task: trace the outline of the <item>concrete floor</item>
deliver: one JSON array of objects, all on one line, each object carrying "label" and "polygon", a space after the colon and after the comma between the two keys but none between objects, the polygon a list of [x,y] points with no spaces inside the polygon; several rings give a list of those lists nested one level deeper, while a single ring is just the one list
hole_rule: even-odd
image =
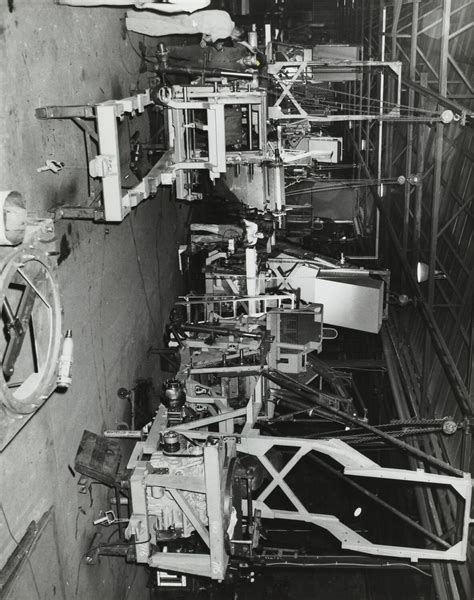
[{"label": "concrete floor", "polygon": [[[177,247],[182,236],[187,209],[171,201],[167,193],[144,203],[120,225],[99,225],[88,222],[61,221],[56,224],[56,236],[64,252],[57,273],[64,310],[63,328],[72,329],[75,343],[73,386],[66,394],[54,394],[24,427],[0,455],[0,553],[0,569],[5,563],[32,520],[41,524],[33,549],[21,568],[17,582],[6,596],[9,600],[52,599],[107,599],[146,598],[144,571],[134,566],[126,566],[122,559],[102,558],[100,565],[89,567],[82,560],[94,534],[93,520],[105,505],[105,489],[93,485],[92,506],[88,495],[78,494],[77,478],[70,471],[84,428],[99,433],[104,427],[113,428],[127,416],[127,404],[115,395],[119,386],[132,387],[137,377],[151,377],[158,388],[162,379],[155,360],[145,356],[150,345],[159,343],[168,311],[182,284],[177,263]],[[36,107],[53,104],[84,104],[128,95],[130,86],[137,82],[139,61],[128,40],[122,40],[120,19],[124,10],[109,8],[74,8],[55,5],[53,0],[4,0],[0,7],[0,48],[2,57],[0,151],[0,189],[21,191],[30,212],[44,216],[50,208],[62,204],[83,205],[87,196],[87,173],[82,133],[73,123],[65,121],[38,121],[33,114]],[[66,168],[59,174],[35,172],[50,157],[65,162]]]}]

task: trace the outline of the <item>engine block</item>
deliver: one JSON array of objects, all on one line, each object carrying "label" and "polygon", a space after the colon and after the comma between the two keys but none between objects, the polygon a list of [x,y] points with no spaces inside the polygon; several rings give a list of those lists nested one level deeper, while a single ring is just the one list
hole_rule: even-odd
[{"label": "engine block", "polygon": [[[170,491],[164,487],[150,486],[147,490],[148,523],[150,532],[154,532],[157,542],[166,541],[183,537],[189,537],[195,530],[192,524],[174,499]],[[204,479],[204,465],[202,449],[196,448],[200,455],[171,455],[161,452],[154,453],[150,460],[150,465],[155,473],[177,477],[189,478],[190,477]],[[204,525],[208,525],[208,519],[205,494],[191,491],[182,491],[182,496]]]}]

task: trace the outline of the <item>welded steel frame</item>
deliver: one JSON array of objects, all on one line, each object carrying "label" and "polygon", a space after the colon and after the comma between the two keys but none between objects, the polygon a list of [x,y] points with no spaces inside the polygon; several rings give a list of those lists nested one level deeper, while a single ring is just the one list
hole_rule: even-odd
[{"label": "welded steel frame", "polygon": [[[272,308],[279,308],[284,307],[292,309],[296,308],[296,293],[292,292],[284,292],[280,294],[271,294],[250,296],[200,295],[191,294],[184,296],[180,296],[178,301],[175,304],[186,309],[187,322],[193,321],[193,308],[200,309],[203,321],[208,321],[211,314],[218,315],[220,320],[224,321],[229,318],[236,318],[239,309],[245,313],[250,315],[252,312],[250,308],[252,302],[257,304],[255,314],[263,314]],[[232,306],[232,315],[228,316],[223,316],[221,311],[230,305]]]},{"label": "welded steel frame", "polygon": [[[348,123],[351,128],[355,130],[360,148],[364,140],[367,155],[375,155],[375,165],[368,176],[370,180],[381,181],[383,173],[383,150],[386,129],[391,122],[400,118],[399,108],[401,101],[402,63],[398,61],[386,61],[384,49],[380,60],[339,61],[335,60],[292,62],[278,62],[268,65],[268,71],[274,81],[282,90],[278,98],[269,108],[269,117],[281,121],[304,118],[309,121],[322,123],[339,121]],[[348,82],[349,88],[360,93],[352,95],[354,99],[349,113],[326,115],[311,114],[304,110],[292,93],[291,89],[294,85],[317,79],[320,72],[321,80],[325,80],[323,73],[329,69],[361,73],[360,81]],[[380,218],[378,210],[375,210],[374,250],[372,254],[356,257],[361,260],[378,260],[380,249]],[[387,112],[383,110],[385,99],[385,79],[394,82],[395,96],[391,110]],[[380,103],[380,109],[372,114],[362,114],[362,110],[364,91],[370,100],[371,96],[378,99]],[[290,101],[292,110],[284,113],[281,108],[281,104],[285,99]],[[383,196],[386,188],[381,182],[378,186],[378,193]],[[376,128],[376,137],[374,142],[373,129]],[[390,73],[390,78],[386,73]]]},{"label": "welded steel frame", "polygon": [[[284,62],[276,62],[268,65],[268,74],[272,77],[272,81],[282,90],[277,100],[268,108],[269,118],[276,120],[306,119],[313,122],[358,121],[367,121],[397,118],[401,95],[401,62],[395,61],[391,62],[385,61],[319,60],[320,61]],[[362,76],[366,70],[370,74],[372,69],[381,68],[380,76],[383,80],[385,68],[389,70],[396,80],[397,96],[398,101],[394,103],[394,108],[390,114],[383,115],[378,113],[362,115],[356,111],[349,114],[336,114],[324,115],[308,113],[295,98],[291,90],[295,84],[302,84],[313,81],[325,81],[324,72],[338,70],[342,72],[356,73],[360,71]],[[290,101],[292,110],[284,113],[281,109],[281,103],[286,99]]]},{"label": "welded steel frame", "polygon": [[[239,453],[255,456],[270,475],[270,481],[252,502],[252,510],[258,510],[262,518],[307,522],[323,528],[336,538],[344,549],[376,556],[389,556],[414,562],[420,560],[462,562],[466,556],[469,526],[474,522],[470,517],[472,486],[471,475],[458,471],[453,475],[435,474],[427,471],[414,462],[414,470],[382,467],[341,440],[312,440],[287,437],[261,436],[257,424],[260,418],[266,419],[268,407],[266,400],[269,382],[278,371],[262,369],[246,407],[227,411],[212,417],[176,425],[172,430],[195,442],[203,444],[204,478],[180,477],[151,472],[146,454],[156,451],[161,434],[167,430],[165,412],[162,406],[146,440],[136,445],[127,467],[133,471],[130,481],[133,510],[128,531],[134,534],[137,561],[159,569],[203,576],[218,580],[224,579],[227,565],[231,555],[226,539],[227,531],[232,542],[232,530],[228,529],[229,517],[228,491],[223,484],[231,473],[229,460]],[[343,467],[342,477],[359,477],[409,482],[435,487],[449,487],[465,505],[459,509],[459,538],[450,546],[444,550],[375,544],[348,527],[333,515],[312,513],[308,511],[285,479],[298,462],[312,453],[330,457]],[[189,554],[153,551],[147,515],[146,489],[149,485],[167,489],[209,549],[209,553]],[[184,490],[205,494],[209,519],[209,526],[202,522],[180,493]],[[295,454],[279,472],[266,455],[270,450],[279,446],[295,448]],[[269,505],[268,497],[278,487],[293,505],[294,510],[276,510]],[[233,425],[217,432],[209,430],[209,426],[231,421],[241,422],[244,417],[246,423],[239,434],[233,433]],[[285,385],[293,381],[298,391],[307,387],[285,376]],[[421,530],[440,541],[428,528],[415,524]],[[325,406],[327,411],[342,415],[338,409]],[[411,447],[416,456],[430,457]],[[375,431],[374,427],[357,420],[360,425]],[[348,422],[355,422],[355,418],[350,415],[344,415]],[[252,517],[243,505],[243,516]]]},{"label": "welded steel frame", "polygon": [[[118,100],[110,100],[92,105],[76,106],[49,106],[38,108],[35,115],[40,119],[73,119],[85,132],[87,141],[91,139],[98,144],[99,153],[90,161],[90,173],[92,177],[100,177],[102,184],[102,196],[103,210],[90,209],[88,213],[81,212],[80,208],[72,208],[76,213],[68,213],[75,218],[96,218],[109,222],[122,222],[132,208],[156,192],[157,188],[160,183],[160,172],[166,159],[161,159],[143,179],[140,183],[124,193],[122,187],[118,125],[127,116],[137,116],[143,113],[148,106],[154,104],[150,96],[150,89],[142,93]],[[86,119],[95,119],[96,133],[89,125]],[[88,146],[88,154],[92,150]],[[82,211],[88,210],[83,207]]]},{"label": "welded steel frame", "polygon": [[[473,367],[474,345],[472,306],[474,283],[472,256],[449,235],[461,235],[472,216],[472,201],[467,194],[454,195],[455,179],[460,170],[453,165],[462,164],[468,176],[473,166],[469,151],[469,135],[461,129],[474,117],[474,84],[471,70],[460,61],[456,53],[473,46],[473,5],[463,0],[436,0],[431,3],[371,0],[371,8],[379,8],[365,13],[364,37],[366,53],[380,58],[382,45],[387,44],[390,60],[402,60],[404,64],[403,88],[407,91],[405,103],[414,110],[452,110],[458,117],[457,123],[444,128],[438,124],[429,126],[395,123],[387,127],[387,150],[384,168],[386,177],[394,170],[405,175],[420,174],[417,185],[406,188],[399,213],[403,226],[396,230],[392,227],[399,203],[384,202],[393,212],[386,211],[385,229],[389,234],[389,244],[403,267],[404,281],[414,295],[416,308],[404,326],[406,333],[393,337],[393,344],[385,340],[386,357],[391,356],[389,372],[399,415],[415,414],[428,415],[452,414],[465,423],[466,431],[463,437],[469,447],[470,427],[474,406]],[[452,565],[433,565],[434,584],[440,598],[472,597],[472,585],[466,565],[459,565],[459,578],[454,576]],[[447,456],[457,465],[464,460],[464,469],[468,468],[462,448],[448,440],[444,443],[433,436],[422,443],[427,451],[438,457]],[[450,509],[439,497],[437,510],[432,498],[419,498],[421,520],[435,518],[436,524],[447,521]],[[430,265],[429,281],[421,287],[413,277],[413,269],[420,258]],[[425,324],[425,344],[418,341],[422,332],[417,323],[420,313]],[[446,280],[436,280],[434,274],[437,268],[446,274]],[[357,8],[363,13],[366,2],[359,2]],[[393,323],[389,322],[389,331],[393,331]],[[442,326],[445,320],[451,327]]]},{"label": "welded steel frame", "polygon": [[[430,252],[430,274],[428,301],[428,307],[432,312],[434,301],[434,275],[435,269],[440,267],[436,260],[436,253],[438,234],[438,218],[441,190],[441,171],[444,154],[442,146],[443,128],[437,123],[435,140],[436,150],[432,168],[434,173],[433,204],[433,219],[429,244]],[[411,188],[407,186],[405,195],[404,218],[404,227],[401,239],[401,252],[406,258],[410,237],[408,229],[408,217],[410,212],[409,201],[410,195],[416,195],[415,216],[417,220],[413,237],[415,244],[415,248],[420,246],[420,235],[421,199],[423,182],[417,186]],[[461,116],[458,126],[465,122],[466,115],[473,114],[469,110],[459,105],[459,103],[421,84],[404,81],[409,89],[409,98],[412,99],[415,92],[423,97],[434,98],[435,103],[455,111]],[[397,29],[400,17],[401,2],[396,1],[393,7],[393,19],[390,26],[386,24],[386,9],[381,2],[381,9],[385,16],[382,20],[382,41],[379,47],[383,45],[385,38],[392,37],[392,59],[398,58],[397,50],[401,44],[397,40]],[[446,35],[450,38],[457,36],[461,31],[449,33],[449,18],[443,20],[443,30],[442,57],[440,78],[442,91],[446,92],[447,81],[446,76],[448,53],[446,46]],[[419,53],[417,49],[417,39],[419,12],[419,3],[415,2],[410,4],[411,17],[411,35],[406,34],[411,40],[410,56],[414,61]],[[397,163],[400,158],[406,159],[406,175],[410,174],[413,166],[411,148],[414,142],[414,135],[413,128],[409,123],[407,143],[402,149],[395,160],[387,160],[389,165]],[[451,381],[457,381],[457,388],[463,392],[457,395],[466,409],[467,390],[465,386],[461,385],[461,379],[455,372],[455,361],[448,359],[444,363],[449,363],[452,372]],[[365,170],[371,173],[370,168],[359,152],[359,157]],[[387,156],[391,151],[392,145],[392,136],[388,137],[387,144]],[[416,73],[416,65],[410,64],[410,78]],[[443,3],[444,16],[446,17],[450,3]],[[418,159],[415,167],[423,167],[423,161]],[[405,268],[410,270],[413,266],[406,262]],[[445,343],[441,342],[444,353],[447,349]],[[426,141],[424,136],[420,138],[424,147]],[[404,24],[401,29],[405,29],[409,26]],[[463,26],[462,31],[466,31]]]},{"label": "welded steel frame", "polygon": [[[145,445],[142,441],[136,445],[127,465],[133,472],[130,481],[130,487],[133,506],[133,513],[129,522],[129,533],[135,536],[134,543],[137,562],[164,571],[171,571],[205,577],[220,581],[224,579],[229,557],[225,543],[227,531],[230,526],[231,509],[229,491],[229,473],[232,474],[232,467],[235,451],[235,439],[219,439],[215,438],[203,445],[203,456],[204,478],[155,473],[150,469]],[[147,488],[165,488],[191,523],[210,553],[154,552],[151,541],[152,533],[149,528],[147,508]],[[183,491],[201,494],[205,497],[208,524],[203,523],[184,496]],[[160,420],[153,424],[150,433],[155,438],[161,434],[163,424]]]},{"label": "welded steel frame", "polygon": [[[227,164],[260,164],[271,158],[267,150],[267,103],[265,90],[252,90],[249,85],[243,90],[233,90],[224,86],[174,86],[174,88],[160,88],[159,100],[166,108],[169,148],[144,177],[140,183],[124,193],[122,187],[121,160],[118,125],[127,116],[141,115],[148,106],[155,105],[149,90],[124,99],[107,101],[88,106],[49,106],[36,109],[36,117],[42,119],[73,119],[85,132],[87,141],[93,140],[98,145],[99,153],[89,162],[89,171],[92,177],[101,179],[103,210],[65,207],[57,216],[68,215],[75,218],[94,218],[108,222],[121,222],[139,203],[155,194],[160,185],[173,185],[176,181],[176,198],[192,200],[201,196],[193,192],[190,177],[191,173],[201,169],[208,170],[213,180],[226,172]],[[258,120],[258,148],[252,151],[226,153],[225,120],[224,112],[226,105],[241,105],[249,107],[249,117],[255,114]],[[199,127],[207,132],[208,146],[208,156],[199,157],[197,149],[189,142],[192,132]],[[206,110],[207,123],[200,124],[189,116],[196,110]],[[284,203],[284,190],[280,190],[276,204],[281,207]],[[94,119],[97,131],[93,131],[85,119]],[[252,122],[249,131],[254,127]]]},{"label": "welded steel frame", "polygon": [[[342,441],[334,439],[326,440],[312,440],[286,437],[260,436],[254,424],[258,421],[258,413],[263,405],[263,388],[264,380],[260,379],[255,392],[247,405],[248,421],[241,434],[235,434],[237,452],[256,456],[270,476],[271,481],[253,500],[253,508],[260,511],[262,518],[300,521],[314,524],[326,530],[339,540],[343,549],[381,556],[391,556],[416,562],[421,559],[465,562],[468,540],[469,525],[474,521],[470,519],[472,484],[469,474],[459,477],[429,473],[419,468],[415,470],[386,468],[382,467]],[[386,545],[373,543],[345,525],[334,515],[310,513],[305,507],[285,480],[285,478],[301,459],[312,452],[319,453],[332,458],[344,467],[343,472],[346,476],[405,481],[450,487],[464,502],[462,535],[460,541],[446,550],[436,550],[429,548],[416,548]],[[296,448],[296,453],[280,472],[275,468],[266,456],[267,452],[279,446]],[[207,430],[201,430],[199,421],[172,428],[193,440],[204,440],[215,434]],[[270,508],[267,498],[277,486],[294,506],[294,510],[278,510]],[[241,418],[242,414],[240,409],[234,416],[231,412],[220,415],[220,419]],[[229,434],[218,434],[225,437]]]},{"label": "welded steel frame", "polygon": [[[472,19],[467,18],[472,4],[450,0],[440,0],[437,6],[431,6],[428,12],[417,2],[412,3],[409,10],[402,11],[402,2],[394,2],[391,31],[392,43],[392,59],[401,57],[408,61],[410,78],[404,82],[407,87],[411,105],[417,97],[434,106],[446,107],[457,112],[461,119],[458,127],[466,123],[466,119],[474,116],[474,109],[460,104],[459,99],[473,100],[474,82],[469,82],[469,74],[461,69],[453,56],[452,42],[462,36],[466,36],[472,26]],[[436,269],[446,270],[445,261],[441,262],[439,247],[440,242],[450,243],[443,235],[454,221],[463,214],[469,214],[469,200],[460,199],[459,206],[452,217],[441,226],[440,211],[449,186],[444,182],[443,170],[451,149],[447,142],[446,131],[437,123],[430,132],[434,153],[418,161],[416,166],[426,167],[431,162],[424,174],[422,183],[416,191],[415,207],[414,250],[418,252],[421,244],[428,248],[429,276],[425,299],[432,313],[437,313],[436,297],[441,296],[446,308],[456,322],[456,329],[462,326],[462,310],[456,311],[453,305],[461,300],[461,307],[472,301],[472,276],[463,297],[456,293],[450,298],[446,290],[435,281]],[[440,29],[439,48],[439,68],[435,70],[429,59],[421,50],[418,41],[418,35],[436,27]],[[423,395],[422,401],[426,408],[430,374],[432,366],[432,345],[428,336],[425,345],[422,387]],[[430,227],[429,236],[422,236],[427,227],[421,228],[424,201],[422,186],[431,183]],[[406,256],[410,248],[410,194],[406,193],[404,205],[404,222],[402,242],[403,251]],[[472,375],[464,376],[464,384],[471,382],[471,392],[464,388],[466,402],[460,406],[463,414],[473,414]],[[412,170],[412,148],[414,141],[413,130],[409,126],[406,141],[406,168],[407,172]],[[450,87],[454,85],[467,87],[472,95],[449,94]],[[402,42],[405,37],[410,37],[410,52],[408,57]],[[472,269],[471,265],[458,256],[460,268]],[[450,285],[454,286],[455,275],[448,272],[446,276]],[[419,58],[428,70],[428,75],[420,73]],[[451,332],[446,341],[447,351],[451,352]],[[458,371],[457,358],[453,353],[452,366]],[[468,332],[462,336],[465,344],[470,344]],[[422,83],[414,81],[418,74],[424,75]],[[452,26],[455,15],[459,24],[455,31]],[[436,80],[428,81],[429,74],[434,75]],[[431,23],[424,22],[428,16],[433,19]],[[405,33],[409,27],[410,16],[411,20],[410,34]],[[463,380],[460,372],[457,380]],[[452,81],[457,76],[459,80]],[[472,347],[470,353],[472,359]]]},{"label": "welded steel frame", "polygon": [[[413,294],[415,295],[419,304],[420,313],[424,321],[431,338],[441,364],[449,381],[453,388],[453,392],[460,406],[469,413],[469,401],[467,388],[462,378],[459,373],[438,325],[434,317],[433,312],[423,296],[410,263],[404,254],[401,244],[398,239],[398,235],[390,220],[387,208],[384,204],[380,195],[376,191],[371,190],[374,199],[378,209],[384,217],[384,224],[390,235],[392,245],[404,270],[405,276]],[[370,177],[370,173],[362,155],[358,151],[358,158]]]},{"label": "welded steel frame", "polygon": [[[193,199],[189,176],[194,170],[205,169],[209,171],[211,179],[216,179],[226,172],[227,164],[260,164],[270,158],[267,149],[267,99],[265,90],[252,90],[249,85],[244,90],[233,90],[225,86],[205,85],[207,86],[175,86],[160,90],[160,101],[166,106],[168,115],[168,137],[171,159],[168,163],[170,176],[176,180],[176,194],[178,199]],[[225,107],[231,105],[248,106],[248,115],[249,143],[251,147],[250,151],[226,152],[225,117]],[[195,129],[202,129],[207,132],[208,156],[201,156],[193,141]],[[255,115],[258,120],[258,148],[252,149],[252,141],[253,119]],[[194,116],[194,111],[206,111],[208,123],[200,124]]]},{"label": "welded steel frame", "polygon": [[[472,487],[469,476],[464,479],[400,469],[391,469],[382,467],[339,440],[318,441],[290,438],[255,437],[241,438],[238,452],[250,454],[258,458],[272,478],[272,482],[253,500],[255,509],[260,510],[263,518],[291,520],[308,522],[327,530],[340,541],[343,549],[375,555],[392,556],[416,561],[420,559],[465,561],[467,545],[467,536],[463,536],[463,540],[448,550],[437,550],[418,548],[399,547],[373,543],[346,526],[335,516],[310,513],[284,479],[303,457],[314,451],[329,456],[344,466],[344,475],[405,481],[424,484],[447,485],[458,492],[465,502],[465,507],[470,507]],[[279,446],[299,448],[296,453],[279,473],[265,455],[270,449]],[[295,510],[289,511],[276,510],[269,507],[266,501],[270,493],[278,486],[294,506]],[[470,522],[469,516],[470,508],[464,508],[464,532],[468,530]]]}]

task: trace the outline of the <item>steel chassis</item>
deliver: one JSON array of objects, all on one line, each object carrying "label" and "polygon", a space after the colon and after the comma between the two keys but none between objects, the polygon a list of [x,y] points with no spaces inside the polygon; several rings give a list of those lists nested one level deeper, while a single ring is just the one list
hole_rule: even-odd
[{"label": "steel chassis", "polygon": [[[166,430],[166,411],[161,408],[145,442],[138,442],[127,467],[133,470],[131,485],[133,509],[131,521],[137,541],[137,561],[159,569],[205,576],[219,580],[223,579],[230,556],[226,533],[229,521],[228,494],[223,485],[229,474],[229,459],[239,453],[251,455],[257,458],[270,476],[271,480],[252,502],[254,514],[266,519],[279,519],[311,523],[328,531],[340,542],[343,549],[379,556],[389,556],[416,562],[422,559],[440,561],[464,561],[466,557],[469,525],[474,521],[470,517],[472,482],[469,474],[457,472],[458,476],[429,473],[419,468],[415,470],[387,468],[381,466],[339,439],[313,440],[285,437],[262,437],[255,425],[265,412],[265,399],[268,386],[267,375],[262,370],[246,408],[224,412],[216,416],[175,426],[173,430],[194,441],[204,443],[204,480],[149,473],[146,455],[155,452],[162,432]],[[375,544],[345,525],[334,515],[310,513],[284,479],[302,458],[313,452],[328,456],[343,465],[343,476],[393,480],[449,487],[464,503],[462,514],[462,530],[459,541],[443,550]],[[153,552],[147,523],[146,486],[157,486],[167,488],[209,549],[209,553],[187,554],[172,552]],[[182,497],[181,490],[205,493],[210,527],[205,526]],[[296,453],[281,471],[277,470],[265,455],[269,450],[280,446],[296,448]],[[268,503],[269,494],[278,487],[293,505],[294,510],[275,510]],[[209,431],[210,424],[240,420],[245,417],[245,424],[240,434]],[[243,506],[244,514],[252,520],[252,516]],[[238,372],[238,367],[229,369]]]},{"label": "steel chassis", "polygon": [[[99,145],[99,153],[88,163],[91,177],[102,179],[103,209],[84,207],[63,207],[58,212],[59,217],[101,220],[108,222],[121,222],[135,206],[155,193],[160,185],[171,185],[176,181],[176,198],[190,200],[200,197],[192,190],[190,172],[206,168],[214,179],[226,171],[227,164],[260,164],[270,158],[267,148],[266,121],[267,117],[266,92],[262,90],[252,90],[248,84],[245,89],[234,90],[224,86],[175,86],[161,89],[159,97],[162,103],[167,109],[169,148],[139,184],[124,193],[122,189],[118,124],[126,115],[133,116],[143,113],[146,107],[155,105],[150,96],[150,90],[119,100],[111,100],[93,105],[71,106],[49,106],[38,108],[35,115],[39,119],[71,119],[85,132],[88,155],[93,155],[91,140]],[[226,153],[225,121],[224,112],[226,105],[243,105],[248,107],[250,147],[256,150]],[[208,155],[202,155],[195,145],[195,129],[201,129],[207,132]],[[258,144],[252,144],[253,120],[258,120]],[[207,123],[202,123],[196,118],[195,111],[206,111]],[[87,121],[91,119],[95,119],[96,131]]]}]

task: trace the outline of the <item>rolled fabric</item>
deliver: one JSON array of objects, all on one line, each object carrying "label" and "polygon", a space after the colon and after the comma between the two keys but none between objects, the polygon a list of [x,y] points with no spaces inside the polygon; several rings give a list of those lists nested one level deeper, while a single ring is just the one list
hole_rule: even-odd
[{"label": "rolled fabric", "polygon": [[189,35],[202,34],[208,36],[212,42],[229,37],[233,31],[235,25],[230,16],[226,11],[216,10],[205,10],[194,12],[192,15],[188,14],[182,14],[160,15],[153,11],[145,10],[134,10],[127,12],[126,19],[126,26],[129,31],[151,36],[158,37],[170,35]]},{"label": "rolled fabric", "polygon": [[170,0],[166,3],[160,2],[159,3],[153,2],[142,2],[135,3],[135,7],[139,9],[150,10],[165,13],[177,13],[182,12],[191,13],[205,8],[210,4],[210,0]]},{"label": "rolled fabric", "polygon": [[133,6],[138,9],[151,10],[164,13],[179,13],[183,12],[190,13],[205,8],[210,4],[210,0],[170,0],[167,2],[139,0],[56,0],[57,4],[79,7],[90,7],[111,6],[120,7]]}]

